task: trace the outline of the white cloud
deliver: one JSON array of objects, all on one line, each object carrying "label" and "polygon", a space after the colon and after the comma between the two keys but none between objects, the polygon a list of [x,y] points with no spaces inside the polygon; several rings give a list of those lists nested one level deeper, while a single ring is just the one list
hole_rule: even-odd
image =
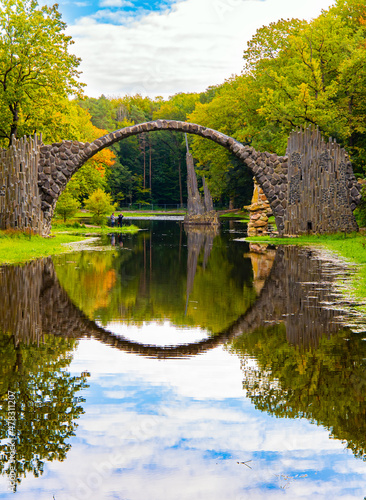
[{"label": "white cloud", "polygon": [[[197,342],[209,338],[209,331],[199,328],[176,327],[168,321],[154,322],[144,322],[140,325],[135,325],[121,321],[114,321],[106,324],[104,328],[110,332],[127,338],[131,341],[143,343],[148,339],[149,345],[164,346],[170,346],[187,344]],[[97,322],[101,328],[103,324]]]},{"label": "white cloud", "polygon": [[130,1],[126,0],[101,0],[99,5],[101,6],[99,7],[118,7],[120,8],[128,6],[132,7],[133,5]]},{"label": "white cloud", "polygon": [[[82,60],[82,79],[87,85],[86,93],[91,96],[98,96],[102,93],[112,95],[140,92],[145,95],[160,95],[167,96],[179,92],[202,91],[210,85],[221,83],[233,74],[240,74],[243,65],[242,54],[247,42],[259,27],[282,18],[297,17],[310,19],[320,14],[322,8],[328,8],[333,2],[329,0],[309,0],[305,2],[295,2],[291,0],[184,0],[173,5],[169,10],[162,12],[151,12],[134,22],[132,16],[122,11],[102,9],[90,17],[85,17],[69,27],[69,32],[75,41],[74,51]],[[104,0],[106,6],[121,0]]]},{"label": "white cloud", "polygon": [[[242,386],[242,379],[239,358],[225,351],[220,347],[207,352],[204,356],[197,356],[192,358],[164,360],[164,362],[111,349],[107,346],[103,345],[96,341],[89,341],[81,340],[77,351],[74,356],[71,368],[75,374],[87,370],[91,373],[91,380],[99,383],[108,390],[110,389],[109,381],[100,378],[107,373],[112,374],[119,373],[121,363],[127,368],[132,377],[140,377],[141,373],[154,385],[166,384],[183,396],[205,399],[220,399],[229,397],[240,398],[245,395]],[[131,338],[127,330],[124,336]],[[213,386],[212,382],[214,377],[216,381]]]}]

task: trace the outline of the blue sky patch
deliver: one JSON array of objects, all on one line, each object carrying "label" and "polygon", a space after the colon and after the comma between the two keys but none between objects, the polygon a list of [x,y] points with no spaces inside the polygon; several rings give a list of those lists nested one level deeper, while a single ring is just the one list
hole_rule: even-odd
[{"label": "blue sky patch", "polygon": [[[138,19],[152,12],[164,12],[170,9],[173,4],[178,3],[179,0],[154,0],[150,2],[139,0],[59,0],[59,10],[62,14],[63,20],[68,24],[73,24],[79,19],[83,17],[94,17],[99,22],[114,24],[126,24]],[[45,0],[41,3],[47,3]]]}]

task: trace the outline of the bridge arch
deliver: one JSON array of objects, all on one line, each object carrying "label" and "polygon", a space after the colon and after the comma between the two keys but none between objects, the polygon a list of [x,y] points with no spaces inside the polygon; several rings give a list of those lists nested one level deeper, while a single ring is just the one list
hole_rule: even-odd
[{"label": "bridge arch", "polygon": [[284,216],[287,205],[287,181],[288,157],[265,152],[261,153],[218,131],[197,124],[172,120],[157,120],[124,128],[108,134],[90,143],[83,143],[76,141],[64,141],[50,145],[42,145],[40,154],[38,180],[41,196],[41,204],[47,228],[45,232],[50,231],[51,221],[57,200],[72,176],[83,164],[101,150],[129,137],[143,133],[164,130],[178,131],[196,135],[209,139],[227,149],[249,167],[266,196],[269,202],[276,220],[277,229],[282,232],[284,228]]}]

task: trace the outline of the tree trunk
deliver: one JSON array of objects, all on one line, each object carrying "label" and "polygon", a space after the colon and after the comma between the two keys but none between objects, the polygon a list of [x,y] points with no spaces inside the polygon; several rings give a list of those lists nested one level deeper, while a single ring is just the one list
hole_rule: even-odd
[{"label": "tree trunk", "polygon": [[11,128],[9,141],[9,145],[11,145],[13,141],[13,136],[16,140],[17,136],[17,133],[19,117],[19,112],[18,103],[13,104],[15,105],[10,105],[9,107],[13,117]]}]

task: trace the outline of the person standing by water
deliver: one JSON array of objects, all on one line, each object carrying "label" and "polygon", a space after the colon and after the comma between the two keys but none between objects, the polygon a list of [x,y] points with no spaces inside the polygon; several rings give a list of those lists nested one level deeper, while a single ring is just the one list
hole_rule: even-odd
[{"label": "person standing by water", "polygon": [[122,225],[123,217],[124,217],[122,213],[121,212],[118,216],[118,227],[122,227]]},{"label": "person standing by water", "polygon": [[110,218],[110,221],[111,227],[114,227],[115,223],[115,216],[113,212]]}]

